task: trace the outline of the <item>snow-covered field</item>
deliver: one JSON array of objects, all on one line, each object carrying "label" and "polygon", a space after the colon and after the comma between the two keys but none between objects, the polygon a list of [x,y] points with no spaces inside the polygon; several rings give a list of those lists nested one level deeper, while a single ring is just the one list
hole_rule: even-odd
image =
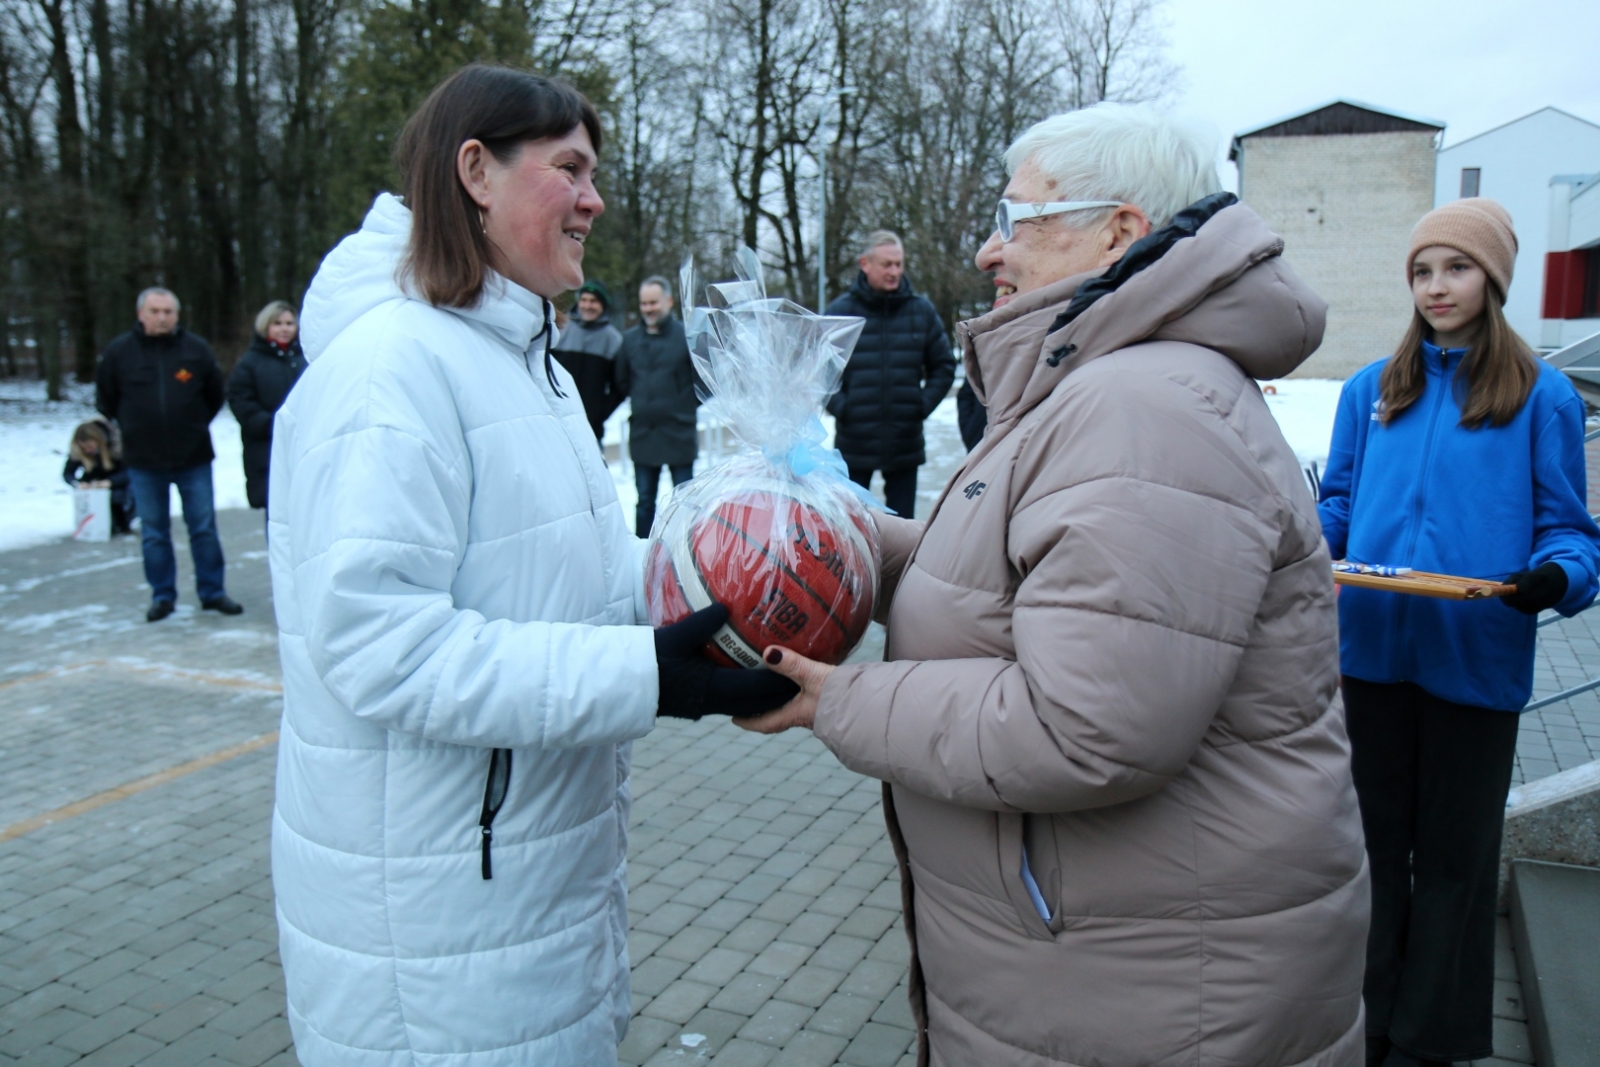
[{"label": "snow-covered field", "polygon": [[[60,477],[74,426],[93,414],[92,387],[69,385],[67,400],[46,402],[43,382],[0,379],[0,552],[68,537],[72,527],[72,492]],[[1287,379],[1268,383],[1267,402],[1302,464],[1325,463],[1341,381],[1314,379]],[[238,425],[226,407],[210,427],[217,458],[212,468],[217,508],[247,508]],[[933,480],[947,478],[964,453],[956,426],[956,404],[952,397],[943,402],[930,419],[927,431],[929,463],[919,489],[937,493]],[[626,403],[607,423],[604,442],[609,455],[624,457],[611,463],[611,471],[630,523],[637,499],[634,471],[625,458],[624,433],[628,409]],[[714,428],[709,429],[711,445],[696,466],[701,470],[731,449],[734,442]],[[671,490],[663,471],[662,497]],[[832,444],[832,419],[823,417]],[[174,491],[173,510],[176,515],[180,506]]]}]

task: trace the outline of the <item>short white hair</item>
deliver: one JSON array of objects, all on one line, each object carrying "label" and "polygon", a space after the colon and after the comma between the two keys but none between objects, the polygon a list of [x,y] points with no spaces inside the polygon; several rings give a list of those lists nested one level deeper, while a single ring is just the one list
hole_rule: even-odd
[{"label": "short white hair", "polygon": [[890,246],[903,250],[903,244],[901,239],[895,232],[887,230],[877,230],[867,235],[858,257],[867,257],[879,247]]},{"label": "short white hair", "polygon": [[181,303],[175,293],[166,288],[158,286],[152,286],[141,291],[136,298],[136,313],[142,311],[148,297],[154,295],[167,297],[172,300],[175,312],[181,312]]},{"label": "short white hair", "polygon": [[[1020,135],[1004,155],[1007,172],[1013,175],[1030,157],[1046,177],[1056,182],[1055,197],[1061,200],[1108,200],[1139,206],[1155,228],[1164,227],[1181,209],[1221,189],[1216,163],[1218,134],[1204,124],[1176,119],[1149,106],[1103,102],[1093,106],[1044,119]],[[1110,215],[1108,209],[1098,212],[1085,211],[1069,214],[1070,224],[1085,227],[1098,224]]]}]

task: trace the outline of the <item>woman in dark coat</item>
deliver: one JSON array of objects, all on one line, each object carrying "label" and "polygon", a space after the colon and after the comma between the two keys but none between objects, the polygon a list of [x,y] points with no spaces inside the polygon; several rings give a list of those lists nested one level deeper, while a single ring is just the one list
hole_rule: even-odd
[{"label": "woman in dark coat", "polygon": [[273,418],[307,365],[298,342],[298,321],[294,308],[285,301],[272,301],[257,315],[253,342],[233,370],[227,385],[227,401],[240,426],[248,502],[252,508],[267,508]]}]

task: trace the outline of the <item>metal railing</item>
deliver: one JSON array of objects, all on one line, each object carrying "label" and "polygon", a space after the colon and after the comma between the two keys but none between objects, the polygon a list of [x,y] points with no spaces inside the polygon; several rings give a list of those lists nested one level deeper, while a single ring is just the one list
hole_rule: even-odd
[{"label": "metal railing", "polygon": [[1537,710],[1547,706],[1567,700],[1571,698],[1596,689],[1600,689],[1600,678],[1595,678],[1579,685],[1547,697],[1532,701],[1523,707],[1522,712]]},{"label": "metal railing", "polygon": [[[1600,676],[1578,685],[1546,697],[1531,701],[1521,709],[1525,712],[1536,710],[1558,703],[1600,688]],[[1535,626],[1539,629],[1563,621],[1566,617],[1552,611],[1541,614]],[[1587,431],[1583,439],[1585,444],[1600,438],[1600,426]],[[1595,521],[1600,522],[1600,516],[1591,516]]]}]

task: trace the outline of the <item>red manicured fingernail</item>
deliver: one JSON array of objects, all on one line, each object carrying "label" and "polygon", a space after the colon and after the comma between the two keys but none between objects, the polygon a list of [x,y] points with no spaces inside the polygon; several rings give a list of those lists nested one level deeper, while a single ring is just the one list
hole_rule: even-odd
[{"label": "red manicured fingernail", "polygon": [[774,647],[767,652],[765,658],[768,663],[774,665],[781,663],[782,659],[782,652]]}]

